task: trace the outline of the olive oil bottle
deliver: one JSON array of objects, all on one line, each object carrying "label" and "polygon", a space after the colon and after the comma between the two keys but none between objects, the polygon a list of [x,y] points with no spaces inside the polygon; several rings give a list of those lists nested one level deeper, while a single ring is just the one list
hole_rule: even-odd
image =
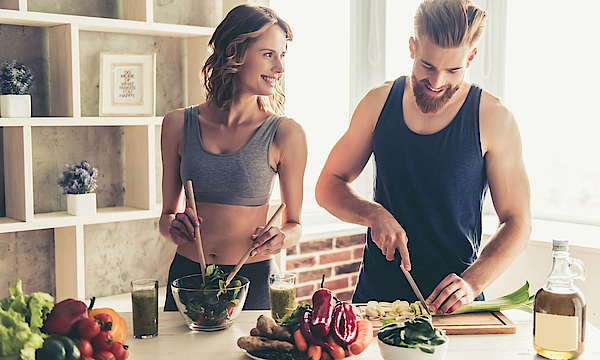
[{"label": "olive oil bottle", "polygon": [[[572,282],[576,279],[585,280],[585,272],[583,264],[580,260],[569,258],[568,241],[564,240],[554,240],[552,254],[553,260],[547,284],[536,293],[534,301],[534,315],[533,336],[534,348],[539,355],[550,359],[577,359],[584,351],[584,347],[586,323],[586,303],[583,294]],[[570,268],[574,265],[579,269],[575,274]]]}]

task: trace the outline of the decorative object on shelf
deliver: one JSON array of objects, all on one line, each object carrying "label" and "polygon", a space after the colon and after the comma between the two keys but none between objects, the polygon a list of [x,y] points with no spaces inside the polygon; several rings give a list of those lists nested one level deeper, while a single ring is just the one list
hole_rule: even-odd
[{"label": "decorative object on shelf", "polygon": [[156,73],[155,69],[156,57],[155,53],[146,54],[101,53],[100,70],[100,81],[99,116],[155,116],[155,83]]},{"label": "decorative object on shelf", "polygon": [[63,193],[67,195],[67,213],[73,215],[92,215],[96,213],[96,195],[94,192],[97,187],[97,182],[98,170],[90,165],[90,163],[84,160],[80,164],[66,165],[66,169],[59,177],[58,185],[63,189]]},{"label": "decorative object on shelf", "polygon": [[23,64],[13,60],[10,62],[5,62],[0,65],[0,117],[31,117],[31,98],[30,93],[33,88],[34,82],[33,75],[30,69]]}]

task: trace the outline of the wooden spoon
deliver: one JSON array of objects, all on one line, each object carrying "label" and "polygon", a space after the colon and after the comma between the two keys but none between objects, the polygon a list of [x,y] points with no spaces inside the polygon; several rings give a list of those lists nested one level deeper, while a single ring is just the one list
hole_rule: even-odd
[{"label": "wooden spoon", "polygon": [[[238,263],[228,276],[225,283],[225,287],[227,287],[231,281],[239,271],[243,265],[247,260],[254,249],[254,243],[250,247],[242,257]],[[278,217],[286,206],[283,202],[272,216],[264,228],[260,232],[256,238],[258,239],[261,236],[271,228]]]},{"label": "wooden spoon", "polygon": [[[202,246],[200,230],[200,226],[194,225],[195,229],[195,237],[200,265],[203,284],[205,284],[206,268],[206,263]],[[189,179],[186,183],[185,192],[187,200],[189,206],[197,216],[196,204],[195,201],[193,188],[192,181]]]}]

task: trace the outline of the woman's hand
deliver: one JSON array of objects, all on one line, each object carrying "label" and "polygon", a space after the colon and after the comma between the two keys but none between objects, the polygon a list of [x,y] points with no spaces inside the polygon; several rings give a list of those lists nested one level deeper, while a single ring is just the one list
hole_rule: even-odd
[{"label": "woman's hand", "polygon": [[254,249],[251,253],[251,256],[260,256],[273,255],[277,254],[284,248],[284,244],[286,236],[279,226],[273,226],[258,238],[258,236],[265,227],[257,227],[254,234],[251,237],[254,242]]},{"label": "woman's hand", "polygon": [[169,232],[172,242],[179,246],[188,242],[195,242],[195,226],[201,226],[202,222],[202,218],[198,217],[191,208],[187,207],[183,213],[176,213],[174,219],[170,222]]}]

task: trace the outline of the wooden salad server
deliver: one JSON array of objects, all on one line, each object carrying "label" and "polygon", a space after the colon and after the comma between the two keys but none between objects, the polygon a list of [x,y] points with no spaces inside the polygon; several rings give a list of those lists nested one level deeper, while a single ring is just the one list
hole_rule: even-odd
[{"label": "wooden salad server", "polygon": [[[231,281],[239,271],[243,265],[247,260],[254,249],[254,244],[250,246],[250,247],[242,257],[238,263],[228,276],[225,283],[225,287],[227,287]],[[273,225],[286,206],[285,203],[282,203],[269,220],[265,227],[260,232],[256,238],[257,239],[270,229]]]},{"label": "wooden salad server", "polygon": [[[206,269],[206,263],[204,255],[202,243],[201,239],[200,226],[194,225],[195,229],[195,237],[200,265],[203,284],[205,283]],[[185,192],[188,205],[193,211],[197,216],[196,204],[194,196],[193,185],[191,180],[187,180],[185,188]]]}]

